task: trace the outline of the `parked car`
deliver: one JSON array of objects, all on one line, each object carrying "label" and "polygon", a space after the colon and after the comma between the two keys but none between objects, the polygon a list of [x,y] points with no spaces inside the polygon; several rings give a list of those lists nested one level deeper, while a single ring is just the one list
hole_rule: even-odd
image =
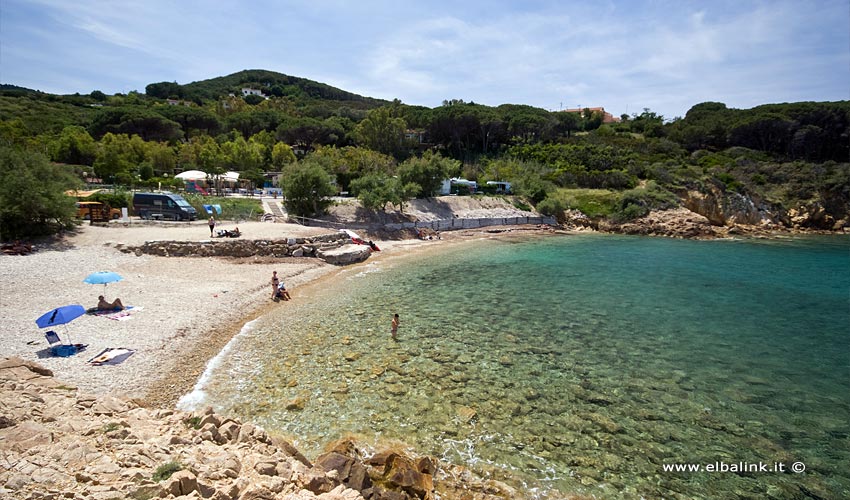
[{"label": "parked car", "polygon": [[133,197],[133,213],[144,219],[169,219],[177,221],[184,220],[197,220],[197,210],[193,207],[181,196],[169,193],[135,193]]}]

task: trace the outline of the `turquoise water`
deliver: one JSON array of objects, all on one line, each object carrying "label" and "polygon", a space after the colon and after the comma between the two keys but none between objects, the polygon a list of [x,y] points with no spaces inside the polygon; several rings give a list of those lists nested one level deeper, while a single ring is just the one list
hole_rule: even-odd
[{"label": "turquoise water", "polygon": [[[351,434],[374,446],[396,440],[499,480],[508,481],[540,499],[570,492],[608,498],[850,498],[850,238],[840,237],[705,242],[614,236],[563,236],[520,241],[488,240],[441,248],[440,252],[407,260],[387,259],[345,270],[334,286],[302,294],[244,330],[205,385],[210,405],[291,437],[303,451],[316,454],[314,446]],[[664,465],[728,463],[806,465],[806,472],[669,472]],[[401,318],[398,343],[389,339],[390,316],[397,311]]]}]

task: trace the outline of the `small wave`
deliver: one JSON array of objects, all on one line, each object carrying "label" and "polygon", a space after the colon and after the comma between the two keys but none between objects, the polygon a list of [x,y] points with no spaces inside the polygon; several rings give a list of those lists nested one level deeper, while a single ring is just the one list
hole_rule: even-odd
[{"label": "small wave", "polygon": [[257,319],[245,323],[239,333],[232,338],[222,349],[218,354],[209,361],[204,371],[196,383],[192,391],[182,396],[177,403],[177,409],[184,411],[193,411],[200,407],[206,398],[205,388],[214,371],[220,364],[225,355],[231,350],[235,342],[242,336],[252,331]]},{"label": "small wave", "polygon": [[376,264],[369,263],[365,270],[359,272],[353,276],[348,279],[360,278],[372,273],[381,272],[381,268]]}]

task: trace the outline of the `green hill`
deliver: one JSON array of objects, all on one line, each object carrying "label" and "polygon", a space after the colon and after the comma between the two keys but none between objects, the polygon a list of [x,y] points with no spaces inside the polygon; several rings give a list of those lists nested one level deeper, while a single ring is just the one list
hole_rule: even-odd
[{"label": "green hill", "polygon": [[241,71],[230,75],[199,81],[183,85],[169,82],[152,83],[146,87],[146,94],[152,97],[163,98],[176,98],[202,102],[218,99],[233,94],[239,96],[242,88],[250,88],[262,91],[265,96],[289,97],[298,101],[311,100],[321,100],[347,104],[351,107],[359,109],[369,109],[387,104],[387,101],[362,96],[333,87],[329,85],[304,78],[297,77],[271,71],[254,69]]}]

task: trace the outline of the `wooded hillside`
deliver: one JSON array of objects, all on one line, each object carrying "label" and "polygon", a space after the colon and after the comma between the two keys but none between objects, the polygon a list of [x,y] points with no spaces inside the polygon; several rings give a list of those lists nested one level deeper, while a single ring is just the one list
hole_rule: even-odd
[{"label": "wooded hillside", "polygon": [[[351,191],[375,207],[403,204],[407,198],[434,194],[433,180],[456,175],[479,181],[512,181],[516,192],[543,211],[557,215],[570,208],[625,220],[685,202],[688,192],[712,193],[721,202],[724,195],[741,195],[768,211],[780,213],[803,208],[824,213],[803,225],[834,228],[850,211],[850,101],[768,104],[750,109],[734,109],[717,102],[696,103],[683,118],[666,119],[648,109],[605,125],[601,113],[585,109],[578,113],[549,111],[521,104],[490,106],[450,99],[435,109],[373,99],[302,78],[261,70],[245,70],[231,75],[185,84],[162,82],[147,85],[144,93],[106,95],[96,90],[87,95],[53,95],[4,84],[0,90],[0,133],[4,147],[16,147],[47,158],[81,179],[94,177],[116,186],[172,185],[174,174],[187,170],[202,170],[213,176],[231,169],[262,186],[265,171],[286,171],[285,179],[307,179],[310,193]],[[242,89],[252,89],[254,95],[242,95]],[[601,190],[596,202],[592,190]],[[303,206],[322,207],[312,201]]]}]

